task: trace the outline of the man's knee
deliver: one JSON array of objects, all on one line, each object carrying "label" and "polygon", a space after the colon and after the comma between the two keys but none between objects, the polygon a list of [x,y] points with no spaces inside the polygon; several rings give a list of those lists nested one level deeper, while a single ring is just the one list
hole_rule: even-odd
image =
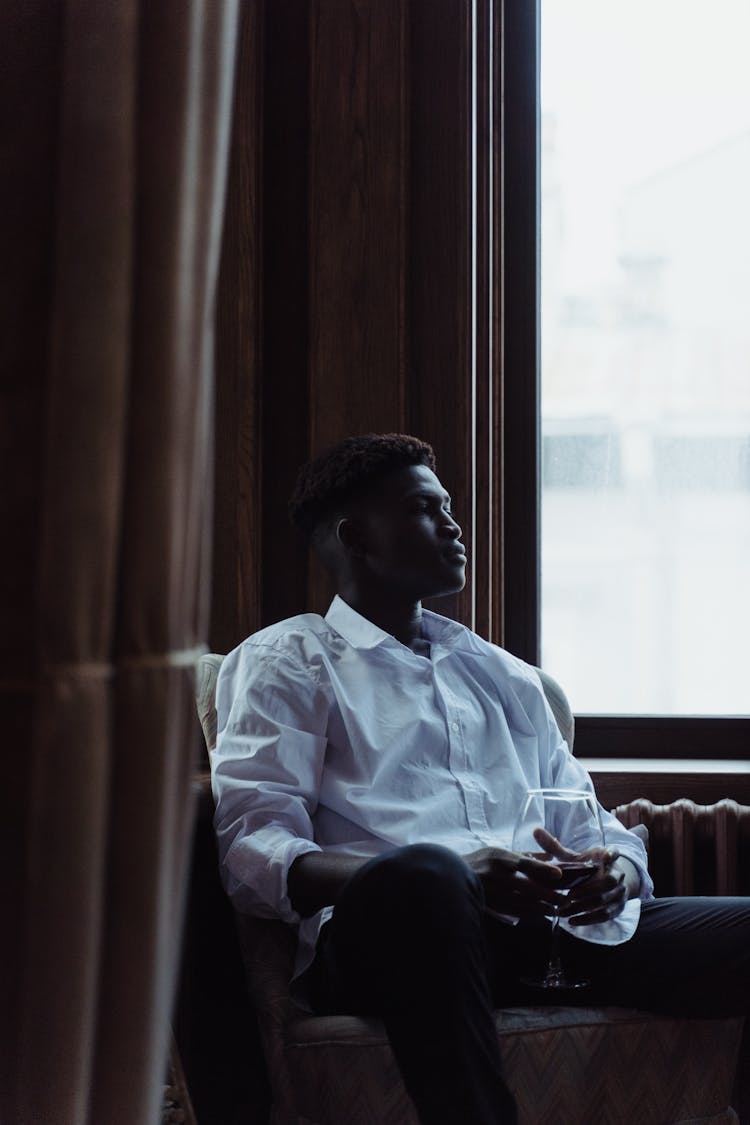
[{"label": "man's knee", "polygon": [[431,991],[439,978],[441,996],[452,989],[462,991],[469,966],[484,956],[483,930],[483,897],[480,882],[462,858],[444,847],[427,844],[418,844],[396,849],[371,860],[352,877],[335,906],[330,935],[331,946],[337,963],[346,978],[360,975],[363,966],[380,987],[391,987],[395,980],[411,994],[427,987]]},{"label": "man's knee", "polygon": [[466,901],[481,907],[482,893],[479,880],[460,856],[443,846],[426,843],[399,848],[375,858],[362,868],[353,881],[367,883],[367,895],[371,900],[383,895],[391,908],[423,911],[436,908],[443,912]]}]

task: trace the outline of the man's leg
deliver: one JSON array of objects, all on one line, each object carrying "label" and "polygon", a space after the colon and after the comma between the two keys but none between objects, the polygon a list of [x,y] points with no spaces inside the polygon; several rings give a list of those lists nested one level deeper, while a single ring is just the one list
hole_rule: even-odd
[{"label": "man's leg", "polygon": [[483,929],[483,896],[478,880],[461,859],[446,849],[431,845],[416,845],[379,856],[364,866],[346,887],[325,930],[311,974],[311,991],[316,1010],[378,1015],[383,1019],[407,1088],[424,1125],[498,1125],[517,1121],[514,1101],[503,1083],[487,974]]},{"label": "man's leg", "polygon": [[592,980],[591,996],[613,1002],[676,1014],[718,1016],[747,1013],[750,1006],[750,899],[738,897],[696,897],[658,899],[643,905],[638,929],[631,940],[618,946],[601,946],[563,935],[563,955],[567,963]]},{"label": "man's leg", "polygon": [[750,897],[698,897],[658,899],[643,905],[638,931],[629,942],[613,947],[596,946],[564,935],[564,955],[567,963],[592,979],[592,1000],[672,1014],[713,1017],[737,1015],[747,1017],[738,1065],[738,1089],[740,1121],[750,1123],[750,947]]}]

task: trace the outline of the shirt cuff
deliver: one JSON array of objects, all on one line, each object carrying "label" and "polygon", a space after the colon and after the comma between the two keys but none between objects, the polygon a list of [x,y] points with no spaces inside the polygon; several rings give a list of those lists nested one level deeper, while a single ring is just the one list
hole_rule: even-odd
[{"label": "shirt cuff", "polygon": [[308,838],[294,836],[276,826],[266,826],[235,842],[226,854],[224,866],[226,889],[237,911],[262,917],[277,918],[289,924],[298,924],[301,916],[292,906],[287,889],[287,875],[292,864],[301,854],[322,849]]}]

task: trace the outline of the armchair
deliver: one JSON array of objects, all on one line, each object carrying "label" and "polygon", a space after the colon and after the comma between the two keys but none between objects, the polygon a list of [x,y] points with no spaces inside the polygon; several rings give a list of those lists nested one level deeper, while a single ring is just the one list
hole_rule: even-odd
[{"label": "armchair", "polygon": [[[518,1103],[520,1125],[633,1125],[694,1125],[698,1122],[719,1124],[739,1121],[730,1103],[743,1020],[670,1018],[622,1007],[512,1007],[496,1012],[496,1026],[504,1070]],[[380,1021],[349,1016],[315,1016],[295,1006],[288,991],[294,957],[296,935],[283,923],[236,915],[248,991],[256,1010],[273,1100],[272,1125],[417,1125],[417,1120]],[[197,668],[197,705],[208,747],[214,746],[216,734],[215,684],[222,657],[212,653],[201,658]],[[573,746],[573,720],[563,692],[550,676],[541,673],[542,683],[565,739]],[[626,824],[647,818],[625,806],[616,813]]]}]

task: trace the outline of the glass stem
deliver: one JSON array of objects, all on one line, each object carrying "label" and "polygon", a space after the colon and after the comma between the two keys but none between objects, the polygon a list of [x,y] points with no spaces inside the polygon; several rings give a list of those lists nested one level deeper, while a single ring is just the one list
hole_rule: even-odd
[{"label": "glass stem", "polygon": [[560,950],[559,917],[556,912],[551,921],[551,926],[549,944],[549,951],[546,978],[546,983],[559,982],[562,977],[562,970]]}]

